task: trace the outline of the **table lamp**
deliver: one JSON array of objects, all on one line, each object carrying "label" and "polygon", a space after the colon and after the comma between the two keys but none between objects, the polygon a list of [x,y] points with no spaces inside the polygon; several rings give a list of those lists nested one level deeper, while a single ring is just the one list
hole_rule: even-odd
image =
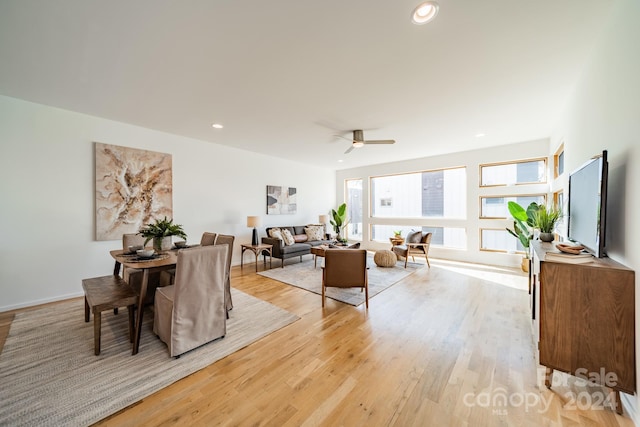
[{"label": "table lamp", "polygon": [[323,214],[324,215],[319,215],[319,223],[323,225],[324,230],[324,234],[326,237],[327,231],[326,225],[329,221],[329,215]]},{"label": "table lamp", "polygon": [[260,226],[261,224],[261,218],[258,216],[247,216],[247,227],[253,227],[252,243],[250,244],[254,245],[258,245],[258,236],[256,227]]}]

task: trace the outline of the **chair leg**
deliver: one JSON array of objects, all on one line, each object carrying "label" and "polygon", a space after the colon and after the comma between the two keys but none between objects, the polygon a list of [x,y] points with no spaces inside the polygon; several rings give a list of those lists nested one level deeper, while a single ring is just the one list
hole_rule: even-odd
[{"label": "chair leg", "polygon": [[101,331],[101,312],[94,312],[94,351],[95,355],[99,355],[100,353]]},{"label": "chair leg", "polygon": [[408,256],[409,255],[405,256],[405,261],[404,266],[405,270],[407,268]]},{"label": "chair leg", "polygon": [[368,308],[368,300],[369,294],[368,289],[368,285],[365,285],[364,289],[365,291],[365,303],[367,310]]},{"label": "chair leg", "polygon": [[325,287],[323,282],[322,287],[322,307],[326,306],[325,305]]},{"label": "chair leg", "polygon": [[430,264],[429,261],[428,256],[425,256],[425,258],[429,268],[430,268]]}]

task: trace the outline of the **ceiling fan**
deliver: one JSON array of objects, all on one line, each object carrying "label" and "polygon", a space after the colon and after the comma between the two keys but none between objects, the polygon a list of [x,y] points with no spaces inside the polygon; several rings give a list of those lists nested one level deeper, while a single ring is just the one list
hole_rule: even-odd
[{"label": "ceiling fan", "polygon": [[363,134],[363,130],[353,130],[353,138],[351,139],[338,135],[336,136],[352,142],[352,145],[345,151],[345,155],[351,152],[355,148],[360,148],[365,145],[382,144],[394,144],[396,140],[365,140]]}]

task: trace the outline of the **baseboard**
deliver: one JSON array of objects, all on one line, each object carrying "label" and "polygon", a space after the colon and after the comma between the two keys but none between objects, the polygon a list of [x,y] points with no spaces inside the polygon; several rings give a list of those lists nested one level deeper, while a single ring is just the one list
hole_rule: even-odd
[{"label": "baseboard", "polygon": [[84,294],[83,292],[79,292],[50,298],[35,300],[19,304],[0,307],[0,313],[3,312],[32,307],[44,304],[75,298],[83,296]]},{"label": "baseboard", "polygon": [[638,414],[637,399],[635,395],[632,395],[621,392],[620,397],[621,403],[625,412],[637,427],[639,425]]}]

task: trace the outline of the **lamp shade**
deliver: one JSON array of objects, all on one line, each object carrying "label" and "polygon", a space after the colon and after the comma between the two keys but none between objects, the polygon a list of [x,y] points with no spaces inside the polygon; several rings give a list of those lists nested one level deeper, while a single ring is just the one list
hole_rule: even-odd
[{"label": "lamp shade", "polygon": [[253,227],[251,228],[259,227],[261,224],[261,217],[257,216],[247,216],[247,227]]},{"label": "lamp shade", "polygon": [[319,215],[319,222],[320,224],[324,224],[328,223],[329,219],[329,216],[327,215]]}]

